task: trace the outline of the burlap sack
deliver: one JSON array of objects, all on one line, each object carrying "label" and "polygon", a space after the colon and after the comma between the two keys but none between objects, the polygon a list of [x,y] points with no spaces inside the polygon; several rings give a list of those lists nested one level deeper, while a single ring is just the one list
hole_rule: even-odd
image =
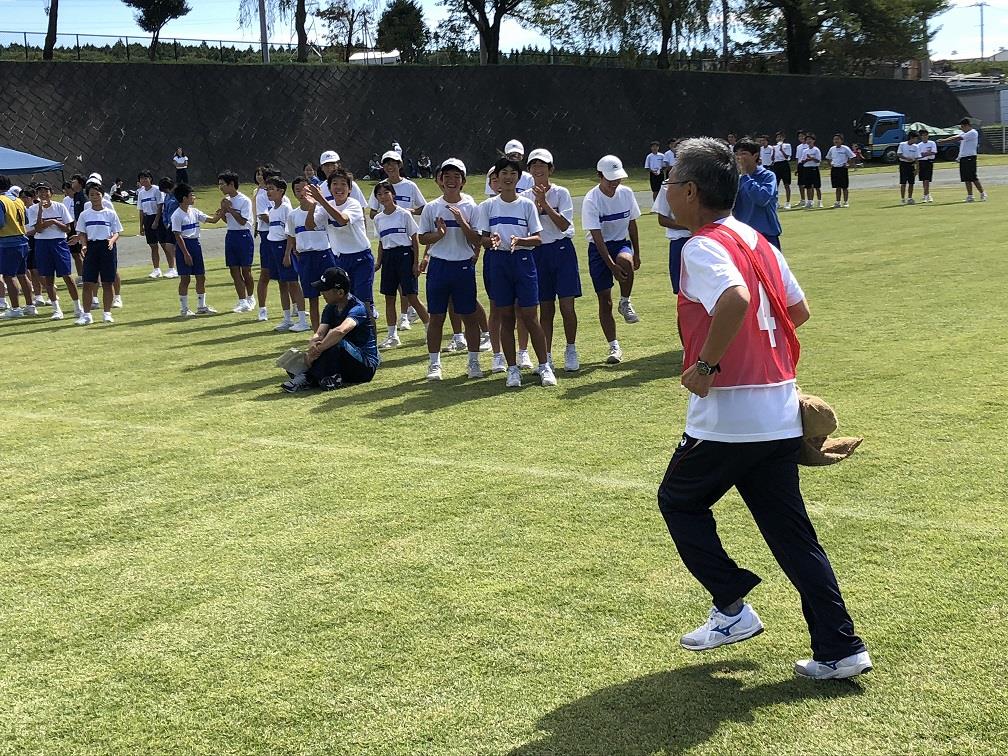
[{"label": "burlap sack", "polygon": [[856,437],[838,438],[832,439],[827,436],[839,427],[835,411],[822,399],[816,396],[799,393],[803,430],[802,446],[799,458],[799,464],[807,466],[821,466],[833,464],[848,458],[862,442],[864,438]]}]

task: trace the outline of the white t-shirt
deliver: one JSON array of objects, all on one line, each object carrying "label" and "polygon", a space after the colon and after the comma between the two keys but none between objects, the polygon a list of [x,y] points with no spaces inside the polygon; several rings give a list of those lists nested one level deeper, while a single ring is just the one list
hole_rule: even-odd
[{"label": "white t-shirt", "polygon": [[68,208],[71,218],[73,218],[74,212],[74,202],[72,194],[71,196],[64,196],[62,203],[64,205]]},{"label": "white t-shirt", "polygon": [[[713,388],[705,399],[690,393],[687,411],[685,432],[692,437],[705,440],[737,443],[764,441],[798,437],[803,435],[796,384],[793,380],[776,385],[734,388]],[[709,238],[696,236],[687,241],[683,249],[681,295],[700,304],[710,313],[725,290],[746,283],[727,250],[719,243]],[[786,290],[786,306],[790,307],[804,300],[804,294],[780,252],[774,249]],[[755,250],[756,231],[729,215],[718,223],[725,223]]]},{"label": "white t-shirt", "polygon": [[363,206],[352,197],[348,197],[342,205],[334,205],[338,211],[348,217],[348,223],[341,226],[326,212],[326,227],[329,237],[329,246],[335,255],[358,253],[370,249],[370,242],[367,236],[364,219]]},{"label": "white t-shirt", "polygon": [[803,166],[802,160],[808,148],[806,144],[801,141],[797,146],[795,156],[799,168]]},{"label": "white t-shirt", "polygon": [[664,166],[665,156],[660,152],[656,153],[648,153],[645,159],[644,166],[648,170],[656,173],[660,173]]},{"label": "white t-shirt", "polygon": [[377,213],[373,219],[379,239],[379,243],[382,249],[390,249],[394,247],[412,246],[412,236],[418,233],[418,227],[412,213],[404,207],[398,207],[390,214],[386,214],[383,210]]},{"label": "white t-shirt", "polygon": [[284,241],[286,238],[287,218],[292,209],[288,202],[282,202],[276,207],[270,208],[268,211],[269,220],[266,229],[259,230],[268,230],[267,239],[272,242]]},{"label": "white t-shirt", "polygon": [[178,168],[186,168],[188,164],[188,156],[173,156],[173,161],[177,169]]},{"label": "white t-shirt", "polygon": [[917,145],[905,141],[900,143],[897,149],[897,154],[904,162],[916,160],[919,156]]},{"label": "white t-shirt", "polygon": [[77,231],[84,234],[88,240],[108,240],[114,234],[122,232],[123,228],[119,218],[114,209],[103,207],[101,211],[94,210],[93,206],[89,203],[81,213],[76,222]]},{"label": "white t-shirt", "polygon": [[591,189],[584,198],[582,204],[582,227],[586,232],[586,236],[589,242],[593,241],[590,230],[601,230],[604,241],[619,241],[628,239],[628,229],[630,221],[640,217],[641,213],[633,191],[625,185],[620,184],[612,197],[606,196],[598,185]]},{"label": "white t-shirt", "polygon": [[[520,194],[534,185],[534,179],[531,174],[526,171],[523,171],[515,187],[516,193]],[[494,196],[497,194],[492,189],[490,185],[489,176],[486,178],[485,193],[486,196]]]},{"label": "white t-shirt", "polygon": [[959,148],[959,157],[972,157],[977,155],[978,151],[979,132],[975,129],[971,129],[970,131],[962,133]]},{"label": "white t-shirt", "polygon": [[[511,202],[507,202],[498,195],[489,198],[480,204],[476,227],[482,233],[497,233],[501,239],[499,249],[511,250],[511,236],[526,237],[541,232],[542,228],[534,203],[526,197],[518,196]],[[531,249],[531,247],[519,245],[513,249]]]},{"label": "white t-shirt", "polygon": [[[653,212],[666,217],[675,223],[675,218],[668,203],[667,194],[663,186],[663,188],[653,202],[652,211]],[[666,238],[670,240],[690,237],[690,232],[686,229],[677,229],[665,228],[665,232]]]},{"label": "white t-shirt", "polygon": [[325,210],[320,206],[316,205],[313,214],[316,230],[308,230],[304,225],[309,211],[299,208],[293,208],[288,212],[286,220],[286,235],[296,239],[296,248],[298,252],[319,251],[329,250],[329,238],[327,230],[327,221],[329,217]]},{"label": "white t-shirt", "polygon": [[917,144],[918,154],[919,160],[924,161],[935,161],[937,154],[937,144],[933,141],[930,140],[925,142],[921,142]]},{"label": "white t-shirt", "polygon": [[[560,231],[552,219],[545,213],[537,210],[542,228],[540,235],[543,244],[551,243],[564,238],[573,238],[574,234],[573,212],[573,202],[569,191],[565,188],[551,184],[546,194],[546,202],[557,212],[570,222],[566,230]],[[535,204],[535,196],[532,188],[520,193]]]},{"label": "white t-shirt", "polygon": [[822,159],[822,153],[818,146],[807,146],[806,144],[804,152],[801,153],[800,158],[809,157],[810,159],[803,163],[804,167],[809,168],[819,167]]},{"label": "white t-shirt", "polygon": [[[27,226],[32,229],[38,221],[41,209],[41,220],[56,220],[68,225],[73,221],[71,211],[62,203],[52,201],[51,206],[42,210],[40,202],[27,207]],[[66,239],[66,233],[55,226],[48,226],[35,234],[35,239]]]},{"label": "white t-shirt", "polygon": [[793,153],[791,145],[782,141],[773,146],[773,162],[784,162],[789,161]]},{"label": "white t-shirt", "polygon": [[826,157],[826,161],[831,163],[831,167],[846,167],[849,161],[854,158],[854,153],[847,145],[841,144],[839,147],[835,145],[831,146],[828,151]]},{"label": "white t-shirt", "polygon": [[774,147],[770,145],[764,147],[760,146],[760,163],[765,167],[769,168],[773,161],[774,157]]},{"label": "white t-shirt", "polygon": [[150,216],[156,216],[158,211],[158,205],[163,204],[163,195],[158,187],[152,185],[150,189],[145,189],[141,186],[137,191],[137,203],[142,214]]},{"label": "white t-shirt", "polygon": [[229,197],[233,209],[239,212],[246,222],[242,224],[229,212],[225,214],[225,218],[228,231],[252,231],[253,205],[249,197],[240,192],[233,197]]},{"label": "white t-shirt", "polygon": [[[423,206],[427,203],[417,185],[409,179],[401,178],[399,182],[392,185],[395,191],[395,204],[408,210],[424,207]],[[367,205],[369,209],[381,212],[381,206],[373,192],[372,192]]]},{"label": "white t-shirt", "polygon": [[448,209],[449,205],[456,207],[471,227],[477,225],[475,219],[479,211],[473,199],[468,195],[462,194],[459,202],[449,203],[441,196],[425,205],[420,217],[419,230],[421,234],[431,233],[437,230],[436,219],[441,217],[446,227],[446,233],[444,237],[428,247],[430,256],[452,261],[461,261],[473,259],[474,251],[454,217]]},{"label": "white t-shirt", "polygon": [[264,215],[268,215],[272,207],[272,202],[269,200],[266,189],[262,187],[257,187],[254,196],[255,213],[257,221],[257,227],[260,232],[267,229],[262,227],[259,216]]},{"label": "white t-shirt", "polygon": [[667,150],[663,155],[663,165],[666,169],[672,167],[677,163],[677,159],[675,153],[671,150]]},{"label": "white t-shirt", "polygon": [[210,217],[192,205],[186,212],[180,207],[173,212],[171,219],[171,224],[173,233],[178,233],[185,239],[199,238],[200,234],[200,224],[206,221]]}]

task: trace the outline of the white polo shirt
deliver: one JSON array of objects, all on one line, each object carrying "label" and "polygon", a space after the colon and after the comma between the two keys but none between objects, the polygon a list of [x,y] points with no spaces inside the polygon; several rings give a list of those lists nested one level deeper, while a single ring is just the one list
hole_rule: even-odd
[{"label": "white polo shirt", "polygon": [[[292,209],[289,204],[285,202],[281,202],[278,206],[269,209],[268,212],[269,219],[267,227],[267,240],[273,242],[285,241],[286,237],[287,218]],[[260,231],[265,230],[260,227]]]},{"label": "white polo shirt", "polygon": [[[559,214],[568,220],[569,224],[566,230],[560,231],[554,222],[544,211],[540,211],[536,208],[541,224],[540,236],[543,244],[549,244],[565,238],[573,238],[575,232],[573,220],[573,202],[569,191],[565,188],[551,184],[546,193],[546,202]],[[533,189],[528,189],[519,195],[527,198],[535,204],[535,195]]]},{"label": "white polo shirt", "polygon": [[152,216],[156,216],[158,211],[158,205],[163,204],[163,195],[158,187],[152,185],[150,189],[145,189],[142,187],[137,190],[137,203],[143,215]]},{"label": "white polo shirt", "polygon": [[897,150],[897,155],[901,158],[903,162],[910,162],[916,160],[919,156],[918,149],[916,144],[911,144],[907,141],[899,143]]},{"label": "white polo shirt", "polygon": [[961,133],[961,140],[959,144],[959,157],[976,157],[978,150],[979,132],[975,129],[971,129],[970,131]]},{"label": "white polo shirt", "polygon": [[474,251],[461,228],[448,208],[450,205],[456,207],[470,226],[477,226],[475,219],[478,213],[478,207],[469,195],[463,194],[459,202],[449,203],[441,196],[425,205],[420,217],[419,230],[421,234],[431,233],[437,230],[436,219],[441,217],[446,227],[445,237],[429,246],[429,256],[452,261],[464,261],[473,259]]},{"label": "white polo shirt", "polygon": [[922,161],[934,161],[937,156],[937,145],[934,141],[928,140],[928,141],[917,143],[918,153],[918,159]]},{"label": "white polo shirt", "polygon": [[335,255],[358,253],[370,249],[370,242],[367,236],[362,205],[351,196],[341,205],[334,205],[338,211],[348,217],[348,224],[340,225],[326,212],[326,227],[329,237],[329,246]]},{"label": "white polo shirt", "polygon": [[260,232],[267,229],[260,227],[259,216],[264,215],[268,215],[272,207],[272,203],[269,199],[265,187],[257,187],[254,196],[255,213],[257,222],[257,227]]},{"label": "white polo shirt", "polygon": [[[392,185],[395,193],[395,204],[408,210],[420,208],[426,205],[426,201],[417,185],[412,181],[402,177],[400,181]],[[367,207],[378,212],[382,211],[381,205],[372,191]]]},{"label": "white polo shirt", "polygon": [[846,167],[850,160],[854,159],[854,152],[846,145],[842,143],[839,147],[835,145],[831,146],[828,151],[826,157],[826,161],[830,163],[832,167]]},{"label": "white polo shirt", "polygon": [[664,155],[660,152],[656,153],[648,153],[645,159],[644,166],[648,170],[656,173],[660,173],[664,166]]},{"label": "white polo shirt", "polygon": [[[501,238],[499,249],[511,250],[511,236],[526,237],[541,232],[542,228],[534,203],[526,197],[518,195],[513,202],[507,202],[498,195],[489,198],[480,204],[477,225],[478,230],[482,233],[498,234]],[[512,249],[530,249],[533,247],[520,245]]]},{"label": "white polo shirt", "polygon": [[308,230],[304,224],[309,212],[298,207],[292,209],[288,212],[286,220],[286,236],[296,239],[296,248],[298,252],[324,251],[329,249],[329,238],[327,230],[327,221],[329,217],[325,210],[320,206],[316,205],[313,214],[316,230]]},{"label": "white polo shirt", "polygon": [[180,207],[176,209],[172,215],[171,224],[173,233],[179,233],[183,239],[198,239],[200,235],[200,225],[210,217],[192,205],[189,210],[185,211]]},{"label": "white polo shirt", "polygon": [[[52,202],[48,208],[42,209],[41,203],[33,204],[27,208],[27,225],[30,229],[35,226],[39,219],[40,210],[42,220],[56,220],[68,225],[73,221],[71,211],[61,202]],[[67,234],[55,226],[48,226],[43,230],[36,232],[35,239],[66,239]]]},{"label": "white polo shirt", "polygon": [[789,143],[779,142],[772,147],[773,153],[772,162],[785,162],[789,161],[793,153],[791,145]]},{"label": "white polo shirt", "polygon": [[228,231],[252,231],[253,209],[253,204],[249,197],[240,192],[233,197],[228,197],[232,205],[232,209],[238,211],[245,220],[245,224],[239,223],[237,219],[229,212],[225,214],[225,218]]},{"label": "white polo shirt", "polygon": [[386,249],[397,247],[412,246],[412,236],[418,233],[418,227],[412,213],[404,207],[396,207],[392,213],[388,214],[383,210],[378,212],[373,219],[381,248]]},{"label": "white polo shirt", "polygon": [[119,218],[114,209],[104,207],[99,211],[94,210],[90,202],[81,213],[77,220],[76,227],[78,232],[83,233],[89,241],[94,240],[109,240],[113,234],[122,232],[123,228]]},{"label": "white polo shirt", "polygon": [[585,231],[587,240],[593,241],[590,230],[601,230],[604,242],[628,240],[628,229],[630,221],[640,217],[641,213],[633,191],[628,186],[620,184],[612,198],[603,193],[598,185],[589,191],[582,202],[582,227]]},{"label": "white polo shirt", "polygon": [[[675,218],[668,203],[665,186],[659,192],[653,203],[652,211],[667,218],[675,223]],[[675,239],[688,238],[691,233],[686,229],[677,229],[665,228],[665,235],[667,239],[671,240]]]}]

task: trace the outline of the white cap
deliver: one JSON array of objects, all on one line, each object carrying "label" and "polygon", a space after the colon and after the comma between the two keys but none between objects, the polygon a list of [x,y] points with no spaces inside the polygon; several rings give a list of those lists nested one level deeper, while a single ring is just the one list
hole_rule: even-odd
[{"label": "white cap", "polygon": [[622,162],[617,156],[611,155],[605,155],[597,162],[597,170],[602,173],[603,177],[608,180],[627,179],[628,175],[623,166]]},{"label": "white cap", "polygon": [[92,172],[88,177],[88,182],[94,181],[98,183],[102,183],[102,175],[96,172]]},{"label": "white cap", "polygon": [[513,139],[508,141],[504,148],[504,154],[507,155],[516,152],[524,155],[525,151],[521,142]]},{"label": "white cap", "polygon": [[387,160],[394,160],[402,164],[402,158],[400,153],[394,150],[389,150],[384,153],[381,158],[380,163],[383,163]]},{"label": "white cap", "polygon": [[14,199],[18,199],[22,189],[19,185],[12,185],[7,191],[7,195]]},{"label": "white cap", "polygon": [[332,162],[339,162],[340,160],[339,154],[332,150],[328,150],[323,152],[320,156],[319,161],[320,166],[327,163]]},{"label": "white cap", "polygon": [[526,163],[530,163],[536,159],[549,165],[553,165],[553,156],[549,151],[543,148],[536,148],[528,155]]},{"label": "white cap", "polygon": [[442,162],[438,169],[438,173],[440,173],[448,167],[452,167],[460,171],[464,177],[467,173],[465,164],[460,160],[456,158],[448,158]]}]

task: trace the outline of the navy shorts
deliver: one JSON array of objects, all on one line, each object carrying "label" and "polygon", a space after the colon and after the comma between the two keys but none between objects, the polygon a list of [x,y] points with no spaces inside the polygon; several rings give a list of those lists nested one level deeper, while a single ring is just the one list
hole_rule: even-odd
[{"label": "navy shorts", "polygon": [[158,230],[158,226],[155,222],[158,216],[144,214],[142,217],[142,228],[147,245],[156,245],[160,240],[160,235]]},{"label": "navy shorts", "polygon": [[271,262],[270,255],[271,251],[266,247],[269,243],[268,238],[268,230],[258,231],[260,258],[260,269],[269,269]]},{"label": "navy shorts", "polygon": [[0,274],[7,276],[15,276],[27,273],[27,265],[28,245],[25,243],[19,246],[5,247],[0,250]]},{"label": "navy shorts", "polygon": [[50,278],[70,276],[72,267],[72,261],[69,247],[65,238],[61,239],[36,239],[36,259],[38,272],[41,277]]},{"label": "navy shorts", "polygon": [[112,284],[115,280],[117,268],[117,254],[114,246],[110,248],[107,240],[89,240],[83,263],[83,273],[82,277],[84,282],[95,284],[99,281],[103,284]]},{"label": "navy shorts", "polygon": [[225,236],[225,262],[228,267],[251,267],[254,260],[254,243],[251,232],[247,230],[228,230]]},{"label": "navy shorts", "polygon": [[28,252],[26,260],[26,266],[27,270],[37,270],[35,239],[33,235],[32,237],[28,237]]},{"label": "navy shorts", "polygon": [[[612,272],[599,254],[594,242],[589,242],[588,249],[589,272],[596,293],[612,289],[614,285],[614,278]],[[633,254],[632,243],[628,240],[618,240],[616,241],[607,241],[606,245],[613,259],[621,253]]]},{"label": "navy shorts", "polygon": [[321,251],[303,251],[296,257],[296,267],[305,299],[316,299],[320,298],[320,292],[312,284],[316,281],[320,280],[323,272],[330,267],[337,266],[337,261],[331,250]]},{"label": "navy shorts", "polygon": [[355,253],[346,253],[336,256],[335,265],[343,269],[350,276],[351,293],[363,302],[373,303],[374,265],[374,257],[370,249]]},{"label": "navy shorts", "polygon": [[205,275],[205,265],[202,248],[198,238],[185,238],[184,240],[186,249],[188,250],[192,259],[192,265],[187,265],[183,254],[181,248],[177,249],[176,260],[176,270],[180,276],[201,276]]},{"label": "navy shorts", "polygon": [[683,237],[669,240],[669,272],[673,293],[678,294],[680,289],[682,250],[689,237]]},{"label": "navy shorts", "polygon": [[261,264],[268,271],[270,278],[282,282],[291,282],[298,281],[298,271],[294,264],[293,253],[290,266],[284,266],[283,261],[287,240],[273,241],[265,240],[261,241],[260,250]]},{"label": "navy shorts", "polygon": [[461,316],[471,315],[477,308],[475,263],[470,260],[454,261],[432,256],[428,264],[426,290],[428,312],[437,315],[447,314],[450,299],[456,313]]},{"label": "navy shorts", "polygon": [[899,179],[901,185],[906,184],[914,185],[916,177],[915,163],[911,162],[899,162]]},{"label": "navy shorts", "polygon": [[382,250],[382,264],[379,288],[380,293],[387,296],[394,296],[398,291],[405,295],[418,294],[419,289],[417,278],[413,274],[413,246],[401,246]]},{"label": "navy shorts", "polygon": [[159,223],[156,229],[158,242],[165,244],[169,244],[174,245],[176,242],[174,235],[169,223],[166,227],[162,219],[162,223]]},{"label": "navy shorts", "polygon": [[934,160],[920,160],[918,163],[918,177],[922,182],[927,181],[929,182],[933,180]]},{"label": "navy shorts", "polygon": [[539,302],[538,275],[534,257],[531,249],[520,249],[513,252],[506,250],[489,250],[484,257],[484,280],[490,300],[498,307],[509,307],[516,304],[520,307],[535,307]]},{"label": "navy shorts", "polygon": [[578,297],[582,295],[581,283],[576,251],[571,239],[566,238],[540,245],[533,250],[538,278],[539,302],[552,301],[557,298]]},{"label": "navy shorts", "polygon": [[789,161],[777,161],[772,163],[771,168],[778,181],[786,186],[790,186],[792,182],[791,168]]}]

